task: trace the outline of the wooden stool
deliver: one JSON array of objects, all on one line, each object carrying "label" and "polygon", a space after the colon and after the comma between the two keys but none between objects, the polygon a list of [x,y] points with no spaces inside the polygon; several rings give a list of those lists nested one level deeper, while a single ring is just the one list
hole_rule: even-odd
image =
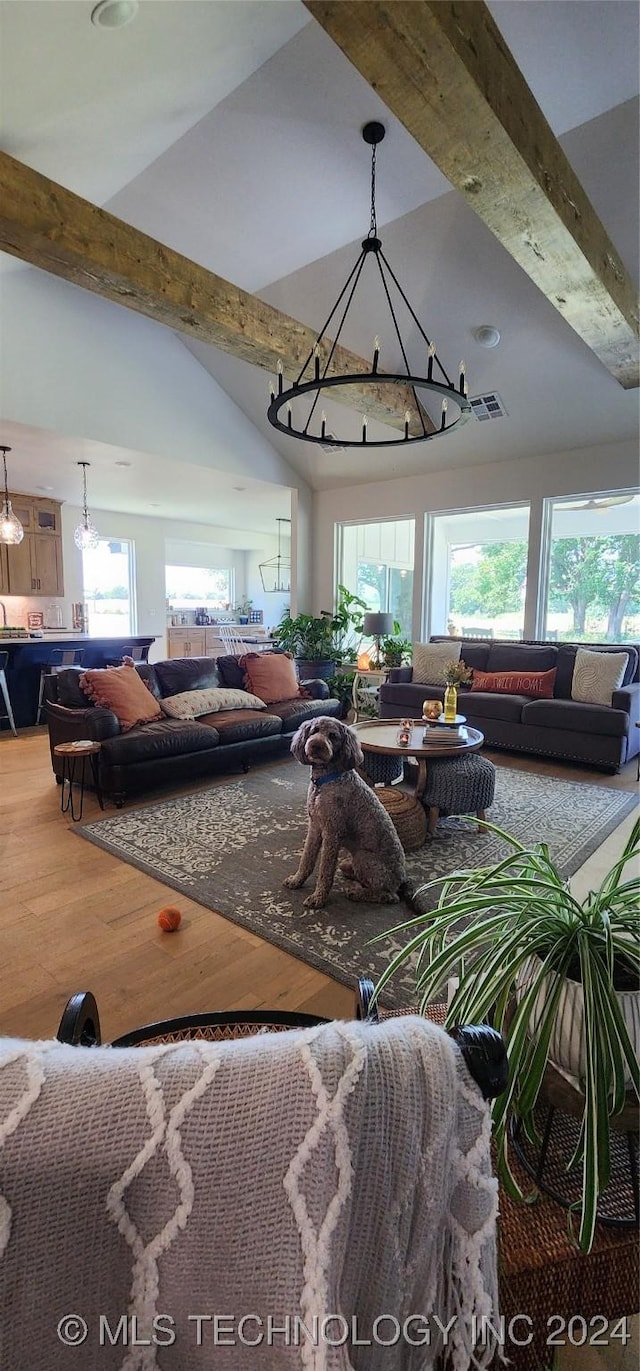
[{"label": "wooden stool", "polygon": [[427,828],[426,814],[422,804],[413,796],[393,787],[383,787],[376,789],[375,793],[389,815],[395,827],[404,851],[411,851],[421,847],[426,840]]},{"label": "wooden stool", "polygon": [[[101,749],[101,743],[90,740],[77,741],[59,744],[54,747],[54,756],[62,758],[62,775],[60,808],[62,813],[70,812],[72,821],[77,822],[82,818],[85,779],[85,765],[89,758],[94,785],[100,808],[104,810],[104,805],[99,780],[98,756]],[[79,807],[77,813],[74,805],[73,788],[74,783],[79,784],[80,788]],[[80,775],[76,778],[76,764],[80,762]],[[65,783],[68,788],[65,793]]]}]

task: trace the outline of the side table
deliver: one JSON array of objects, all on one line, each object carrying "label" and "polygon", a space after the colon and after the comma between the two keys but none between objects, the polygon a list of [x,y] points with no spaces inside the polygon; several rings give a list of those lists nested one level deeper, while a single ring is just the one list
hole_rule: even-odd
[{"label": "side table", "polygon": [[[62,776],[60,809],[63,814],[70,812],[73,823],[82,819],[86,766],[87,760],[89,761],[95,790],[100,808],[105,809],[99,779],[98,757],[101,749],[101,743],[90,740],[78,740],[78,741],[59,744],[54,747],[54,755],[62,759]],[[74,802],[73,785],[78,783],[80,788],[79,805],[77,811]],[[76,770],[78,764],[80,769],[76,777]]]},{"label": "side table", "polygon": [[359,714],[364,699],[377,700],[379,687],[386,679],[388,672],[387,668],[356,670],[354,676],[352,691],[352,701],[354,712],[354,722],[358,722]]}]

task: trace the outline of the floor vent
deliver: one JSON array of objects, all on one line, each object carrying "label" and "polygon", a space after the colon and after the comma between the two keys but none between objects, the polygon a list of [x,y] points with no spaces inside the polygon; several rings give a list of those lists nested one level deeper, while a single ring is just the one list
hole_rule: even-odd
[{"label": "floor vent", "polygon": [[469,399],[472,410],[478,420],[482,421],[506,417],[507,412],[498,394],[494,392]]}]

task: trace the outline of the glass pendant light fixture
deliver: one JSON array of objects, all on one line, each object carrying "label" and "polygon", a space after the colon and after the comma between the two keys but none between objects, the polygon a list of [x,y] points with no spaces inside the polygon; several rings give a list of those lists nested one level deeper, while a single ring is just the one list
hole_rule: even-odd
[{"label": "glass pendant light fixture", "polygon": [[91,463],[82,461],[77,464],[83,468],[83,515],[82,522],[76,528],[74,534],[74,541],[79,550],[83,551],[96,548],[99,541],[99,533],[91,521],[87,505],[87,492],[86,469]]},{"label": "glass pendant light fixture", "polygon": [[7,545],[18,545],[24,537],[24,528],[13,511],[8,492],[6,454],[12,450],[9,446],[0,445],[3,456],[4,480],[4,494],[0,519],[0,543]]}]

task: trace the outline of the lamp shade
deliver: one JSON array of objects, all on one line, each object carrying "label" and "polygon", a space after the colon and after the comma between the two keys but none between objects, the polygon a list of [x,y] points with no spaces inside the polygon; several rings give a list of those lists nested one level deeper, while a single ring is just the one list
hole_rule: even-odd
[{"label": "lamp shade", "polygon": [[363,623],[363,632],[365,636],[386,636],[393,632],[394,621],[392,613],[380,613],[368,612],[364,614]]}]

